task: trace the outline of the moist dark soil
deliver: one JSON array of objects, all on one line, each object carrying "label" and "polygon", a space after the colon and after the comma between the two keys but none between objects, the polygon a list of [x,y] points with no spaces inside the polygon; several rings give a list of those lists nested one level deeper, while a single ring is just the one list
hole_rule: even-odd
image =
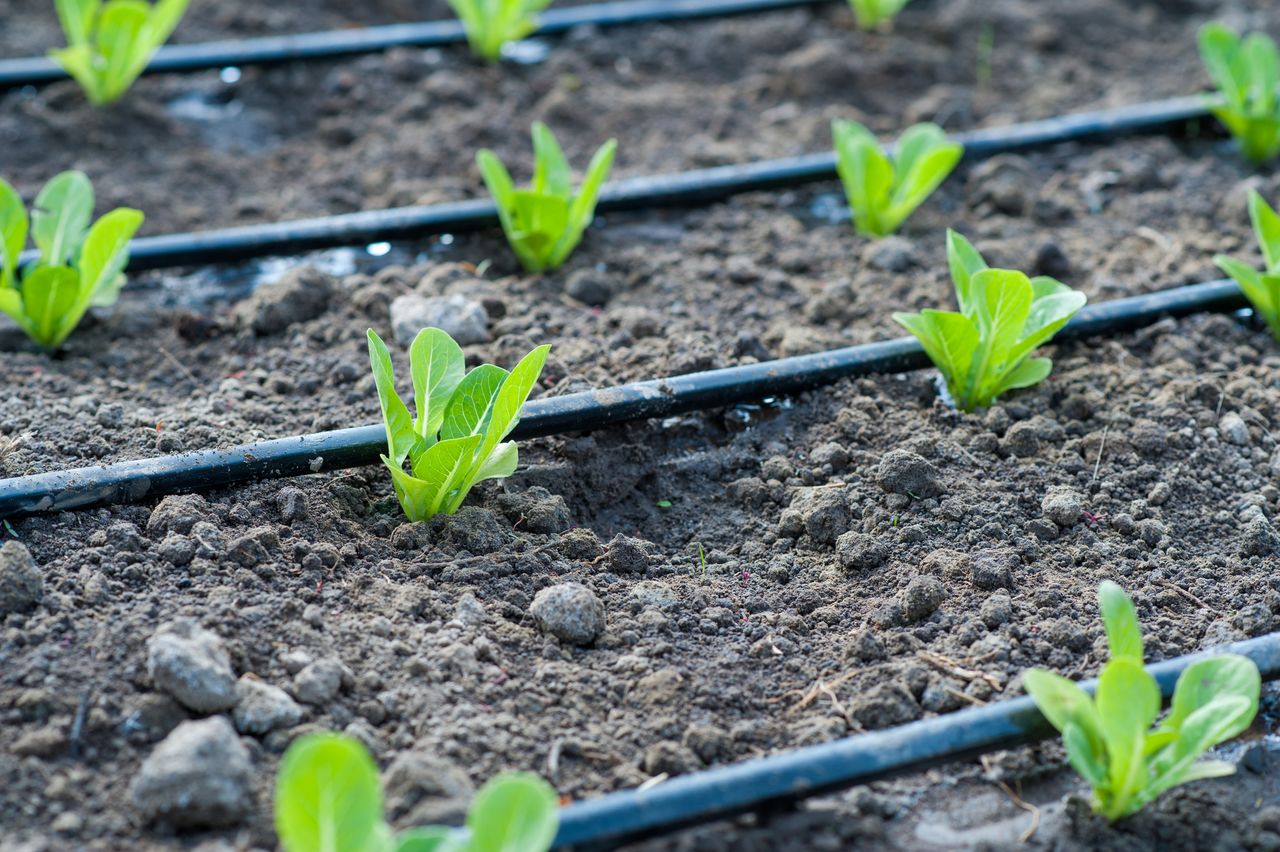
[{"label": "moist dark soil", "polygon": [[[1210,12],[1192,3],[1093,1],[1046,5],[1019,0],[918,0],[902,13],[893,36],[860,34],[844,3],[733,19],[576,32],[549,41],[551,51],[541,64],[491,67],[472,61],[464,49],[418,50],[264,69],[244,68],[238,83],[222,83],[217,72],[143,79],[119,105],[103,111],[87,106],[73,82],[0,94],[0,139],[4,139],[3,175],[30,198],[57,171],[80,167],[93,178],[103,206],[135,206],[149,215],[143,233],[161,233],[478,196],[484,192],[472,159],[478,147],[492,147],[521,174],[529,165],[528,126],[543,119],[559,134],[572,161],[582,164],[605,138],[620,139],[615,175],[629,176],[827,149],[833,117],[857,118],[886,133],[897,133],[908,121],[934,120],[956,130],[1195,91],[1207,83],[1195,54],[1194,32]],[[190,38],[302,31],[340,24],[352,4],[329,3],[337,12],[312,16],[325,3],[273,4],[196,2],[179,33]],[[35,0],[8,1],[0,7],[0,55],[27,55],[58,44],[52,5]],[[403,4],[370,3],[355,22],[403,18]],[[1276,24],[1274,11],[1231,17],[1239,26]],[[443,16],[443,2],[416,13]]]},{"label": "moist dark soil", "polygon": [[[405,524],[382,469],[370,468],[11,522],[3,532],[28,547],[43,577],[43,600],[0,621],[1,849],[273,848],[269,790],[281,752],[307,730],[344,729],[367,742],[389,777],[388,812],[398,825],[458,816],[469,787],[505,769],[535,770],[576,799],[1018,695],[1028,666],[1090,677],[1106,658],[1093,589],[1114,578],[1136,598],[1152,660],[1272,631],[1280,612],[1278,344],[1247,316],[1205,315],[1053,349],[1054,376],[980,414],[958,414],[940,401],[933,371],[851,380],[812,394],[526,443],[517,475],[478,489],[461,514],[426,525]],[[381,259],[339,252],[240,269],[139,275],[116,309],[93,318],[51,359],[8,336],[0,426],[6,476],[77,467],[371,422],[378,417],[363,336],[370,325],[391,342],[391,300],[404,294],[457,294],[484,306],[490,340],[466,346],[469,361],[509,364],[538,342],[555,345],[538,394],[557,394],[896,336],[890,311],[953,304],[942,249],[947,225],[966,232],[992,263],[1055,275],[1099,300],[1215,277],[1214,251],[1257,260],[1243,208],[1246,187],[1280,194],[1280,175],[1247,169],[1221,141],[1153,138],[1008,156],[962,168],[897,237],[871,244],[851,234],[835,184],[746,197],[707,209],[607,216],[561,272],[520,276],[496,232],[398,247]],[[68,164],[88,167],[110,204],[145,197],[156,232],[476,193],[470,151],[490,142],[521,163],[527,120],[569,110],[562,141],[580,158],[608,133],[624,138],[627,174],[824,148],[827,118],[859,112],[893,128],[929,97],[961,127],[1195,88],[1193,8],[1092,2],[1070,12],[1022,3],[917,3],[891,38],[854,35],[843,8],[560,39],[541,67],[482,69],[451,50],[246,73],[234,100],[264,99],[263,114],[289,129],[261,153],[218,151],[152,104],[218,83],[203,77],[147,79],[118,114],[89,114],[67,86],[8,96],[0,127],[32,133],[4,165],[26,191]],[[1175,790],[1144,814],[1111,828],[1090,817],[1056,744],[999,754],[820,801],[795,813],[736,822],[648,844],[646,849],[1011,848],[1039,810],[1032,846],[1057,849],[1275,849],[1280,842],[1280,781],[1274,692],[1254,731],[1220,755],[1240,763],[1238,776]],[[339,662],[342,684],[290,727],[244,738],[253,768],[253,809],[226,828],[191,832],[145,821],[127,787],[146,757],[183,719],[194,718],[147,674],[147,642],[163,622],[189,616],[222,638],[235,672],[297,693],[307,660]],[[604,633],[582,646],[548,636],[529,610],[538,591],[569,580],[587,585],[605,607]],[[458,101],[415,118],[350,114],[340,104],[412,98],[434,79],[452,79]],[[995,21],[997,70],[981,92],[947,65],[972,68],[974,32],[985,16]],[[360,137],[343,148],[298,114],[328,98]],[[267,280],[238,304],[201,297]],[[578,75],[576,94],[545,100],[563,74]],[[371,157],[388,171],[381,189],[365,185]],[[345,74],[346,92],[315,92]]]}]

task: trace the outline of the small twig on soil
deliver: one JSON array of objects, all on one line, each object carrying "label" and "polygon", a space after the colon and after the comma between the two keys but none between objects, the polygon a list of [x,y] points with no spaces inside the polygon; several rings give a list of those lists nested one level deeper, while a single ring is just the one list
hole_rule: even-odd
[{"label": "small twig on soil", "polygon": [[[855,670],[846,673],[836,678],[828,683],[820,678],[804,693],[797,704],[788,709],[787,713],[794,713],[804,709],[814,702],[820,695],[825,694],[831,695],[837,706],[842,707],[834,697],[831,689],[838,687],[851,680],[862,672]],[[792,693],[798,691],[793,689]]]},{"label": "small twig on soil", "polygon": [[195,384],[199,384],[199,381],[195,374],[181,361],[164,347],[158,347],[159,352],[181,371],[185,374],[187,378]]},{"label": "small twig on soil", "polygon": [[1189,591],[1176,584],[1171,581],[1163,580],[1159,582],[1165,586],[1180,594],[1199,606],[1212,612],[1216,612],[1217,610]]},{"label": "small twig on soil", "polygon": [[1005,792],[1017,807],[1030,813],[1032,818],[1031,823],[1019,836],[1019,843],[1027,843],[1035,834],[1038,829],[1041,819],[1041,812],[1038,807],[1026,801],[1003,781],[997,780],[992,781]]},{"label": "small twig on soil", "polygon": [[820,680],[818,683],[820,689],[831,701],[834,708],[845,721],[849,727],[855,727],[856,723],[847,709],[839,699],[833,689]]},{"label": "small twig on soil", "polygon": [[919,651],[917,654],[918,658],[942,672],[968,682],[978,679],[982,679],[997,691],[1002,689],[1003,685],[998,677],[978,670],[962,668],[954,659],[928,651]]},{"label": "small twig on soil", "polygon": [[985,706],[987,702],[974,696],[968,694],[949,686],[943,686],[944,691],[953,696],[969,703],[979,706]]},{"label": "small twig on soil", "polygon": [[548,778],[553,784],[557,782],[559,767],[559,761],[564,742],[564,738],[557,738],[553,742],[549,750],[546,762],[546,774]]},{"label": "small twig on soil", "polygon": [[74,760],[79,759],[81,748],[83,732],[92,691],[88,688],[81,696],[69,735],[69,755]]},{"label": "small twig on soil", "polygon": [[670,777],[669,773],[663,772],[646,780],[636,788],[637,793],[653,788],[666,781]]},{"label": "small twig on soil", "polygon": [[1108,424],[1104,429],[1102,436],[1098,453],[1092,475],[1089,482],[1090,486],[1096,480],[1102,458],[1105,451],[1106,442],[1109,426]]}]

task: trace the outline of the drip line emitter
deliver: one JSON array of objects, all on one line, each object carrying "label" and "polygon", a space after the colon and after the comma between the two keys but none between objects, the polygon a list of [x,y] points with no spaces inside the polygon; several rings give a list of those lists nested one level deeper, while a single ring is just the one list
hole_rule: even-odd
[{"label": "drip line emitter", "polygon": [[[226,40],[164,46],[158,49],[143,73],[150,74],[182,72],[327,59],[384,51],[398,47],[441,47],[466,43],[466,34],[460,20],[450,19],[290,35]],[[556,35],[583,26],[605,27],[744,15],[824,4],[831,0],[619,0],[540,12],[534,36]],[[46,57],[24,57],[0,60],[0,89],[45,84],[68,78],[67,73]]]}]

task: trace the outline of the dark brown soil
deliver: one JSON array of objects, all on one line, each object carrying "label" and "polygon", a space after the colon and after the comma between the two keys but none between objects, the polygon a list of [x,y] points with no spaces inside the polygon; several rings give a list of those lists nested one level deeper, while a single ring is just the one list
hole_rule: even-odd
[{"label": "dark brown soil", "polygon": [[[1052,379],[979,415],[958,415],[939,402],[932,372],[853,381],[793,399],[527,443],[518,475],[478,492],[459,516],[424,528],[404,524],[383,472],[373,468],[225,490],[187,508],[212,526],[165,535],[155,502],[12,522],[44,573],[44,602],[0,622],[1,849],[271,848],[270,783],[281,751],[303,730],[346,727],[370,742],[381,764],[425,752],[477,783],[503,769],[535,769],[573,799],[1020,694],[1020,672],[1039,664],[1079,677],[1096,673],[1104,650],[1092,589],[1111,577],[1135,595],[1154,659],[1273,630],[1280,608],[1276,533],[1280,349],[1246,318],[1201,316],[1106,340],[1057,347]],[[56,359],[8,344],[0,439],[25,438],[2,462],[10,476],[365,423],[377,418],[363,332],[389,333],[389,302],[408,291],[459,293],[489,310],[491,342],[466,347],[471,360],[508,364],[538,341],[555,344],[541,393],[559,393],[895,336],[891,310],[952,303],[941,250],[945,226],[964,230],[994,263],[1054,274],[1099,300],[1214,277],[1214,251],[1254,256],[1243,207],[1245,185],[1280,194],[1275,172],[1252,173],[1221,142],[1145,139],[1002,158],[962,169],[897,238],[872,244],[851,235],[834,185],[752,196],[704,210],[607,217],[560,273],[518,276],[497,233],[402,248],[336,278],[297,268],[237,306],[179,296],[279,275],[279,266],[140,277],[117,310],[84,327]],[[67,164],[89,168],[107,201],[141,203],[155,232],[475,194],[469,155],[485,143],[520,161],[526,121],[548,114],[578,158],[609,133],[623,138],[625,174],[824,148],[827,118],[865,111],[884,127],[947,109],[951,126],[1007,121],[1067,108],[1186,92],[1197,85],[1190,8],[1095,2],[1066,11],[1021,3],[917,3],[889,39],[851,34],[844,8],[568,38],[541,67],[482,69],[445,50],[421,81],[422,52],[245,74],[236,99],[272,125],[273,142],[255,153],[220,151],[152,104],[216,84],[208,77],[148,79],[119,113],[89,114],[68,86],[6,98],[0,129],[27,133],[3,167],[26,190]],[[1274,714],[1225,756],[1242,761],[1239,776],[1171,793],[1147,814],[1108,829],[1063,795],[1080,791],[1053,744],[856,791],[772,821],[719,826],[645,848],[1011,848],[1029,820],[995,780],[1045,811],[1033,844],[1052,849],[1272,849],[1280,840]],[[163,621],[187,614],[224,639],[235,670],[292,689],[299,654],[338,658],[349,671],[341,692],[292,729],[250,738],[258,813],[231,829],[191,834],[142,823],[125,788],[153,747],[187,713],[159,692],[146,672],[146,642]],[[538,590],[569,579],[587,584],[605,604],[607,632],[590,648],[565,645],[540,633],[528,609]],[[997,23],[992,88],[977,93],[948,63],[968,70],[983,14]],[[392,792],[398,824],[457,810],[457,801]],[[914,452],[937,472],[908,483],[893,460]],[[578,77],[577,99],[554,92],[565,74]],[[359,129],[344,146],[318,124]],[[482,281],[454,265],[492,260]],[[71,722],[83,699],[87,724],[74,742]],[[266,334],[252,328],[280,315],[294,321]],[[395,112],[422,92],[417,117]]]}]

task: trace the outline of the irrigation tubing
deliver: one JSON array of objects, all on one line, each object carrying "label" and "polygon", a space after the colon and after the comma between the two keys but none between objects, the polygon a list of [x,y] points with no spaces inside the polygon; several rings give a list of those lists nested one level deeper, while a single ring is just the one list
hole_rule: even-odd
[{"label": "irrigation tubing", "polygon": [[[499,224],[495,206],[487,198],[425,206],[404,207],[192,233],[141,237],[130,242],[130,270],[206,264],[269,255],[288,255],[316,249],[482,229]],[[793,186],[836,178],[835,154],[823,153],[635,178],[605,185],[597,209],[602,212],[706,204],[741,193]],[[972,160],[1068,142],[1078,142],[1128,135],[1173,131],[1207,114],[1205,97],[1188,96],[955,134],[965,146],[965,158]],[[28,251],[23,261],[35,257]]]},{"label": "irrigation tubing", "polygon": [[[385,448],[385,428],[380,424],[246,444],[231,449],[202,451],[0,480],[0,518],[84,508],[217,488],[262,479],[304,475],[377,463]],[[590,431],[616,423],[667,416],[797,393],[849,377],[900,372],[924,366],[929,362],[915,339],[907,337],[816,353],[529,401],[512,436],[517,440],[570,432]],[[1061,340],[1118,332],[1150,324],[1163,317],[1242,308],[1246,303],[1234,281],[1222,280],[1171,289],[1085,306],[1056,337]]]},{"label": "irrigation tubing", "polygon": [[[453,19],[280,36],[228,40],[165,46],[159,49],[142,73],[188,72],[229,67],[277,64],[302,60],[326,59],[382,51],[397,47],[437,47],[466,43],[466,33],[460,21]],[[742,15],[814,5],[831,0],[619,0],[610,2],[549,10],[538,14],[538,27],[532,35],[556,35],[580,26],[604,27],[655,22],[667,22]],[[44,56],[0,60],[0,88],[43,84],[67,78],[65,70]]]},{"label": "irrigation tubing", "polygon": [[[560,826],[553,848],[595,849],[605,848],[752,811],[774,809],[806,798],[1044,739],[1053,731],[1028,696],[952,713],[930,719],[675,778],[648,789],[619,792],[566,806],[560,812]],[[1168,660],[1146,667],[1159,682],[1164,698],[1170,698],[1179,675],[1194,661],[1230,651],[1253,659],[1265,681],[1280,679],[1280,632],[1219,648]],[[1080,684],[1093,693],[1096,679]]]}]

